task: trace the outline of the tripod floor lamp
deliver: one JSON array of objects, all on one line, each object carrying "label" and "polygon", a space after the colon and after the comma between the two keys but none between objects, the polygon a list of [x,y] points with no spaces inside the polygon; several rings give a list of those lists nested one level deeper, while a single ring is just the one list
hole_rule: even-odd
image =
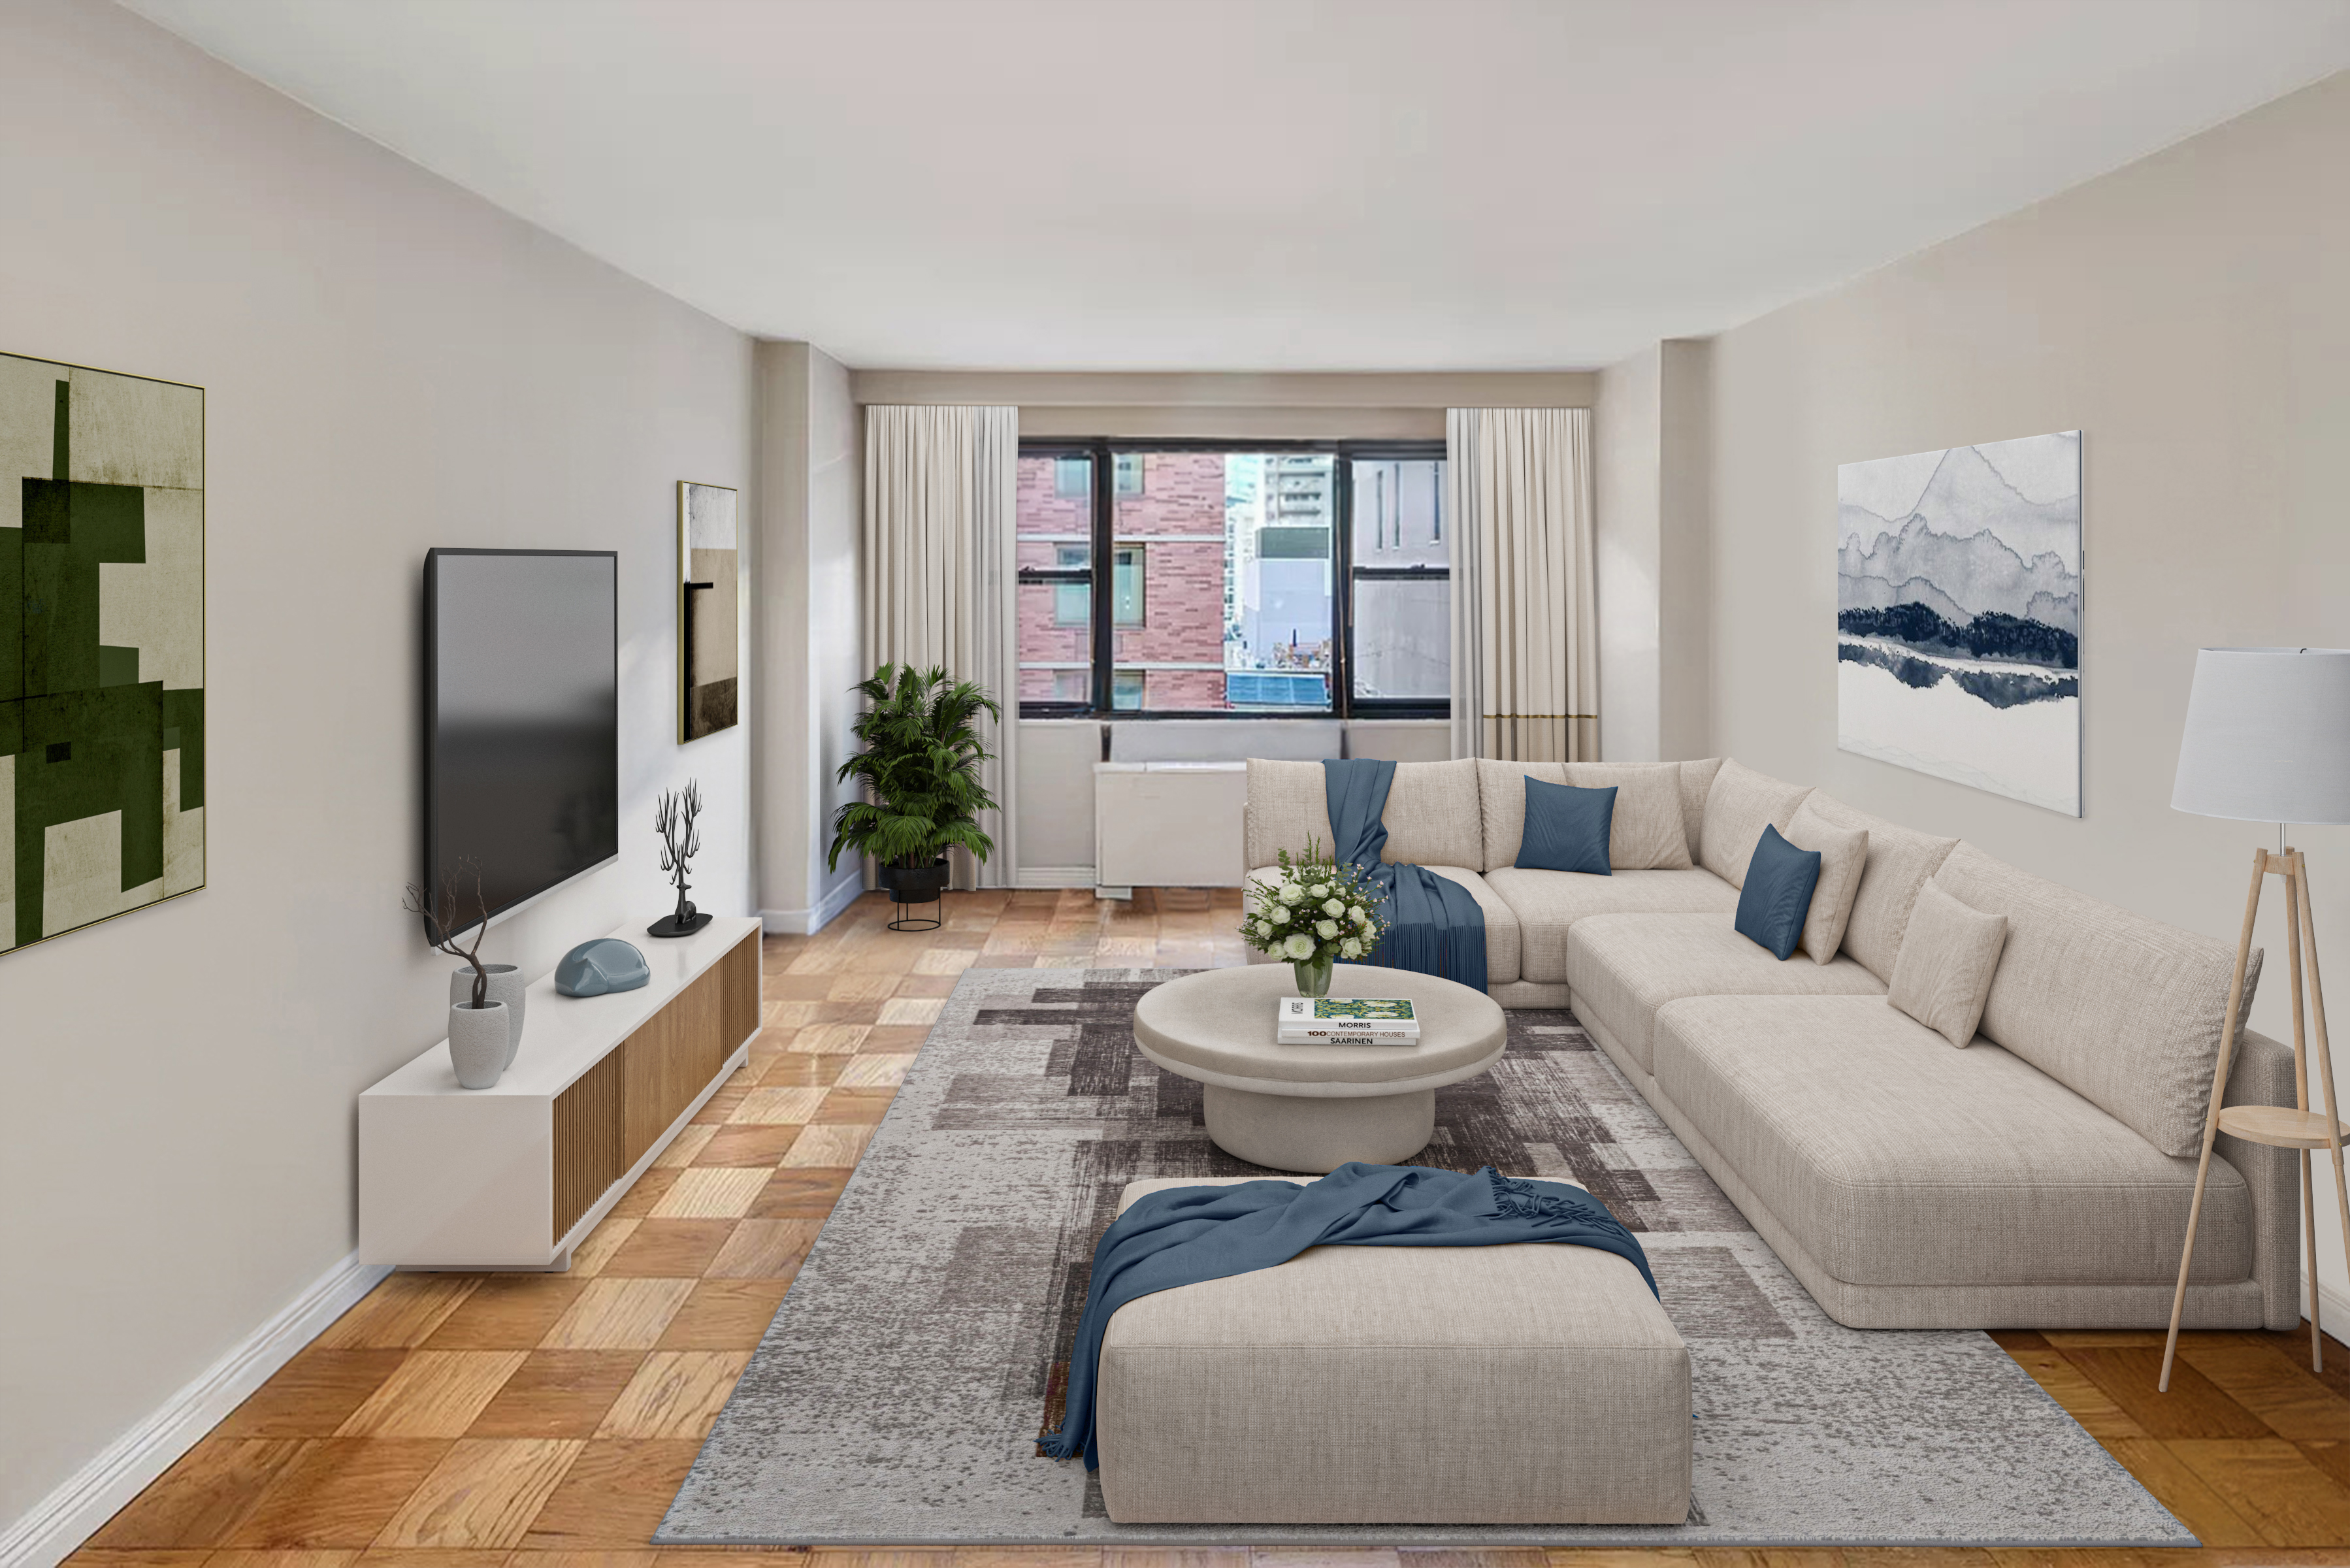
[{"label": "tripod floor lamp", "polygon": [[[2284,824],[2350,825],[2350,649],[2203,649],[2199,653],[2175,784],[2173,808],[2200,815],[2280,824],[2278,850],[2256,849],[2158,1386],[2167,1391],[2177,1347],[2189,1267],[2215,1139],[2221,1132],[2251,1143],[2299,1150],[2314,1366],[2322,1369],[2313,1159],[2317,1150],[2330,1153],[2346,1256],[2350,1258],[2350,1190],[2344,1179],[2345,1129],[2338,1114],[2304,857],[2284,843]],[[2297,1107],[2221,1105],[2234,1051],[2247,966],[2259,905],[2269,875],[2283,878]],[[2312,1110],[2312,1076],[2321,1086],[2324,1112]]]}]

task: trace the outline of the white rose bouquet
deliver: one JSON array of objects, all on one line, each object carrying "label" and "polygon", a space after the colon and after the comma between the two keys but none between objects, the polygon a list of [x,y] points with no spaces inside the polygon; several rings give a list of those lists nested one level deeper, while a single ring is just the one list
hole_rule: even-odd
[{"label": "white rose bouquet", "polygon": [[1294,857],[1286,849],[1278,853],[1278,877],[1252,884],[1241,933],[1252,948],[1294,964],[1301,993],[1326,995],[1333,962],[1364,961],[1377,947],[1387,930],[1383,896],[1368,876],[1353,866],[1336,864],[1315,841],[1310,840],[1305,852]]}]

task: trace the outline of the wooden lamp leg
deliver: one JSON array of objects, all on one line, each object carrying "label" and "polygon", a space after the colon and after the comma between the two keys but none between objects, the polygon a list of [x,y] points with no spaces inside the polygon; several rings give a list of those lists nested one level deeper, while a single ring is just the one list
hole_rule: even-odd
[{"label": "wooden lamp leg", "polygon": [[[2237,959],[2224,1015],[2222,1036],[2214,1078],[2161,1370],[2158,1387],[2166,1393],[2174,1361],[2199,1215],[2231,1063],[2252,934],[2270,857],[2264,849],[2255,851]],[[2345,1219],[2345,1237],[2350,1237],[2350,1219]]]},{"label": "wooden lamp leg", "polygon": [[[2294,849],[2293,880],[2299,909],[2301,933],[2305,949],[2311,1016],[2318,1067],[2324,1092],[2324,1106],[2346,1261],[2350,1261],[2350,1185],[2345,1185],[2344,1150],[2314,935],[2311,904],[2306,880],[2305,863],[2299,851]],[[2323,1345],[2316,1308],[2317,1295],[2313,1282],[2313,1327],[2318,1345]],[[2316,1263],[2312,1260],[2314,1282]]]},{"label": "wooden lamp leg", "polygon": [[[2296,1108],[2305,1113],[2311,1109],[2303,1002],[2300,909],[2288,860],[2286,896],[2287,948],[2296,1097]],[[2307,1282],[2312,1340],[2313,1370],[2322,1372],[2323,1349],[2319,1311],[2317,1246],[2314,1193],[2314,1152],[2306,1147],[2297,1150],[2301,1171]]]}]

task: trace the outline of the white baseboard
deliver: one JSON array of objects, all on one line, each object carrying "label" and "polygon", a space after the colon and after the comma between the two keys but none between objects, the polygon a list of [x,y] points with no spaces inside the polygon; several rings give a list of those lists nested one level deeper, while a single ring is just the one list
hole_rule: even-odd
[{"label": "white baseboard", "polygon": [[392,1271],[388,1266],[361,1263],[356,1251],[307,1287],[296,1298],[164,1403],[107,1447],[20,1518],[0,1531],[0,1568],[54,1568],[206,1435],[223,1418]]},{"label": "white baseboard", "polygon": [[1020,867],[1014,886],[1028,888],[1093,888],[1096,884],[1096,867],[1092,865],[1066,867],[1036,867],[1024,865]]},{"label": "white baseboard", "polygon": [[2338,1340],[2350,1344],[2350,1297],[2321,1279],[2318,1287],[2323,1330]]},{"label": "white baseboard", "polygon": [[840,882],[826,892],[813,908],[799,909],[763,909],[759,912],[764,934],[812,934],[821,929],[866,890],[861,878],[854,877]]}]

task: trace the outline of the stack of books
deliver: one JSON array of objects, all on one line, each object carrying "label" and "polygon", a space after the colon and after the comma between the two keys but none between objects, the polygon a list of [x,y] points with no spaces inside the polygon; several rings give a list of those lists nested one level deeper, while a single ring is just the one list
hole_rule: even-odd
[{"label": "stack of books", "polygon": [[1284,1044],[1378,1045],[1414,1045],[1419,1039],[1419,1026],[1412,1002],[1402,999],[1288,997],[1277,1002],[1277,1043]]}]

